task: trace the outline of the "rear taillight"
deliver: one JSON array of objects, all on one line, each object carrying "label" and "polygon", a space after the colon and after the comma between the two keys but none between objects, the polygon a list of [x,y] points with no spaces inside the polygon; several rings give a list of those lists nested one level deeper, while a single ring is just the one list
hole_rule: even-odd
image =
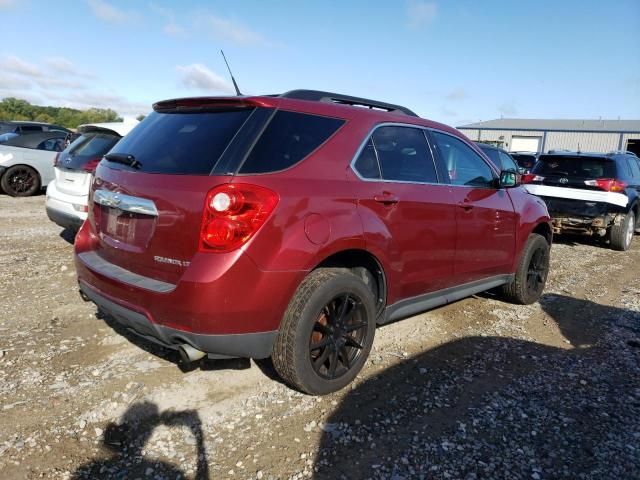
[{"label": "rear taillight", "polygon": [[626,183],[615,179],[598,179],[594,180],[586,180],[584,183],[587,185],[596,187],[609,192],[624,192],[627,185]]},{"label": "rear taillight", "polygon": [[545,177],[534,174],[528,173],[530,174],[525,174],[521,176],[521,183],[525,184],[528,183],[538,182],[542,181],[546,178]]},{"label": "rear taillight", "polygon": [[53,166],[56,167],[59,165],[60,157],[60,153],[57,153],[54,159]]},{"label": "rear taillight", "polygon": [[274,209],[278,201],[278,197],[275,192],[260,186],[245,184],[227,184],[215,188],[209,191],[206,197],[200,235],[199,250],[206,252],[223,252],[230,251],[239,247],[250,239],[265,222]]},{"label": "rear taillight", "polygon": [[86,171],[90,173],[94,173],[97,166],[101,160],[102,157],[96,157],[98,158],[93,158],[89,160],[84,164],[82,168]]}]

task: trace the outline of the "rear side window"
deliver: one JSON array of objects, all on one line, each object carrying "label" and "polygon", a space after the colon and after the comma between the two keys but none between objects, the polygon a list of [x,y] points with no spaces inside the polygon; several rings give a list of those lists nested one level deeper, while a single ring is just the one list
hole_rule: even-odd
[{"label": "rear side window", "polygon": [[538,162],[532,170],[532,173],[551,176],[553,175],[567,177],[572,177],[589,179],[608,178],[617,178],[617,173],[615,161],[605,158],[579,156],[555,156],[541,156]]},{"label": "rear side window", "polygon": [[361,177],[368,179],[381,179],[381,175],[376,153],[375,148],[370,138],[369,140],[361,152],[356,161],[354,167]]},{"label": "rear side window", "polygon": [[640,180],[640,160],[629,158],[628,160],[632,174],[633,178]]},{"label": "rear side window", "polygon": [[44,141],[40,143],[37,147],[37,149],[41,150],[61,152],[64,148],[64,139],[60,138],[52,138]]},{"label": "rear side window", "polygon": [[[177,174],[208,175],[227,146],[254,109],[241,110],[194,113],[164,113],[154,112],[149,115],[126,136],[113,147],[112,152],[133,155],[140,165],[138,171],[150,173]],[[116,168],[122,168],[121,164],[109,163]]]},{"label": "rear side window", "polygon": [[344,124],[344,120],[281,110],[276,112],[242,166],[239,173],[250,174],[274,172],[286,169],[301,161],[322,144]]},{"label": "rear side window", "polygon": [[120,136],[103,133],[96,134],[88,134],[84,135],[74,142],[68,152],[72,155],[91,157],[99,157],[104,155],[117,143],[120,138]]}]

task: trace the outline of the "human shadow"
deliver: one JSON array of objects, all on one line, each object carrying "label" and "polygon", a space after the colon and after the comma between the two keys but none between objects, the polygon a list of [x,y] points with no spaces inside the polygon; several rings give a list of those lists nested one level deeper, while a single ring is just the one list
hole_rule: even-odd
[{"label": "human shadow", "polygon": [[640,312],[607,306],[562,295],[547,294],[541,300],[542,309],[555,323],[565,338],[565,348],[511,338],[474,336],[448,342],[380,372],[347,394],[325,425],[315,466],[316,479],[390,478],[396,480],[418,478],[441,479],[514,478],[640,478]]},{"label": "human shadow", "polygon": [[160,425],[189,428],[195,440],[197,464],[194,479],[199,480],[209,479],[208,463],[199,413],[193,410],[159,412],[157,405],[150,402],[143,402],[132,405],[125,413],[120,424],[110,423],[104,431],[103,445],[111,453],[106,458],[99,458],[79,467],[73,474],[71,478],[75,480],[86,479],[108,479],[159,478],[182,479],[187,478],[186,473],[177,466],[169,462],[147,458],[144,454],[144,448],[156,427]]}]

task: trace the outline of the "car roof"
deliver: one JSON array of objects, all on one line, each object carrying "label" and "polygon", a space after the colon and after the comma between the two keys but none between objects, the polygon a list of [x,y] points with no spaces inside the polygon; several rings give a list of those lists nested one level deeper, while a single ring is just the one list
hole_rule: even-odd
[{"label": "car roof", "polygon": [[63,130],[68,132],[70,130],[62,126],[45,122],[31,121],[22,121],[4,120],[0,122],[0,124],[15,126],[45,126]]},{"label": "car roof", "polygon": [[[399,123],[419,126],[441,130],[460,138],[467,139],[461,132],[447,125],[405,113],[397,109],[391,111],[379,108],[368,108],[365,103],[351,104],[340,99],[347,98],[370,101],[366,99],[337,94],[339,101],[333,101],[333,97],[329,99],[322,98],[313,100],[283,96],[292,93],[288,91],[285,95],[275,95],[208,97],[191,97],[172,99],[161,101],[154,104],[153,108],[155,112],[172,111],[200,111],[209,109],[261,107],[288,110],[311,114],[327,116],[344,119],[348,121],[364,121],[371,125],[382,123]],[[383,102],[372,101],[376,105],[382,105],[390,107],[401,107]],[[311,91],[320,94],[324,94],[329,92]]]},{"label": "car roof", "polygon": [[63,139],[68,135],[64,132],[58,131],[51,131],[49,132],[37,132],[24,135],[20,135],[10,139],[3,143],[3,145],[8,146],[30,148],[35,148],[45,140],[58,138]]}]

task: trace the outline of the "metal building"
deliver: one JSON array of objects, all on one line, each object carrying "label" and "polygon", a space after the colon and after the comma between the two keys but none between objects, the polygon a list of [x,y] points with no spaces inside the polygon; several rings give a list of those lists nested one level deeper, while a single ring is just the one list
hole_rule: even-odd
[{"label": "metal building", "polygon": [[540,153],[552,150],[564,150],[588,152],[608,152],[616,150],[626,150],[634,152],[640,157],[640,120],[579,120],[513,119],[502,118],[493,120],[469,124],[457,128],[472,140],[489,142],[494,143],[509,151],[522,151]]}]

